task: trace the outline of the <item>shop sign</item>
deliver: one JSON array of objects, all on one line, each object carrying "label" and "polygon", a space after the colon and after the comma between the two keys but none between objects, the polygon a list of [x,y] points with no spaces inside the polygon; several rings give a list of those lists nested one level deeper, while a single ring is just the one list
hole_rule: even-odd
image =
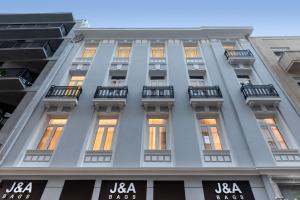
[{"label": "shop sign", "polygon": [[250,186],[249,181],[202,181],[205,199],[206,200],[255,200]]},{"label": "shop sign", "polygon": [[32,200],[39,200],[41,197],[47,183],[47,180],[3,180],[1,181],[0,192],[0,199],[5,199],[16,200],[14,199],[21,200],[29,199]]},{"label": "shop sign", "polygon": [[133,181],[123,180],[125,181],[119,180],[103,180],[101,186],[99,200],[146,200],[146,192],[147,182],[145,181]]}]

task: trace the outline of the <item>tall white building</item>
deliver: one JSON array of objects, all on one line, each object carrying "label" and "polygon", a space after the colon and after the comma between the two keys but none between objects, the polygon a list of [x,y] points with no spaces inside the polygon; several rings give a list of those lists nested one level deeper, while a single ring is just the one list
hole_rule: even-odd
[{"label": "tall white building", "polygon": [[79,28],[74,30],[76,37],[70,45],[74,45],[62,62],[49,87],[45,88],[44,95],[28,119],[24,119],[24,125],[1,151],[1,173],[2,185],[0,193],[2,198],[15,197],[50,200],[58,199],[129,200],[255,200],[294,198],[299,198],[300,162],[299,145],[300,139],[299,130],[300,118],[294,107],[252,47],[248,39],[252,31],[252,27],[205,27],[185,29],[113,29]]}]

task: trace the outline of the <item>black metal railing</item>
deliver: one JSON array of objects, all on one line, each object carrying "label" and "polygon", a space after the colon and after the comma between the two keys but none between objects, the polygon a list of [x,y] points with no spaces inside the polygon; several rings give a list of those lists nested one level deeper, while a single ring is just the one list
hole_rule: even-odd
[{"label": "black metal railing", "polygon": [[252,53],[249,49],[245,49],[247,50],[225,50],[224,56],[225,55],[227,59],[227,60],[232,57],[254,57]]},{"label": "black metal railing", "polygon": [[222,98],[222,94],[220,89],[219,86],[189,86],[188,89],[189,98]]},{"label": "black metal railing", "polygon": [[94,98],[127,98],[128,91],[128,87],[127,86],[119,87],[106,87],[98,86],[94,95]]},{"label": "black metal railing", "polygon": [[0,131],[4,125],[9,118],[9,117],[4,116],[0,116]]},{"label": "black metal railing", "polygon": [[33,81],[33,79],[29,70],[25,68],[0,68],[0,79],[3,78],[19,78],[25,86],[31,86]]},{"label": "black metal railing", "polygon": [[174,93],[173,86],[143,86],[142,97],[143,98],[174,98]]},{"label": "black metal railing", "polygon": [[241,91],[245,99],[246,99],[249,97],[279,97],[279,95],[276,90],[272,84],[268,85],[242,85],[241,87]]},{"label": "black metal railing", "polygon": [[51,28],[60,28],[61,31],[63,35],[66,35],[67,32],[65,27],[64,24],[56,23],[42,23],[40,24],[0,24],[0,29],[34,29]]},{"label": "black metal railing", "polygon": [[21,49],[30,48],[28,49],[37,48],[44,48],[45,51],[47,55],[49,55],[53,52],[51,47],[48,41],[36,41],[32,42],[20,41],[3,41],[1,42],[0,43],[0,49],[7,49],[12,48]]},{"label": "black metal railing", "polygon": [[79,99],[80,95],[82,92],[82,88],[79,86],[58,86],[52,85],[48,91],[46,95],[47,98],[52,97],[57,97],[66,98],[64,97],[71,98],[75,98]]}]

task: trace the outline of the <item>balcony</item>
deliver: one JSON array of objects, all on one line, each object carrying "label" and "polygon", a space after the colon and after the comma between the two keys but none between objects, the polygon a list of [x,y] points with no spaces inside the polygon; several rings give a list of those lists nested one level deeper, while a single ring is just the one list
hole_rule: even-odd
[{"label": "balcony", "polygon": [[123,64],[128,65],[129,61],[129,58],[127,57],[114,57],[112,60],[111,64],[114,65]]},{"label": "balcony", "polygon": [[65,26],[62,24],[53,23],[51,24],[0,24],[0,34],[2,39],[11,39],[20,38],[24,39],[29,38],[53,38],[64,37],[67,33]]},{"label": "balcony", "polygon": [[285,51],[278,61],[280,65],[286,72],[291,73],[300,73],[300,51]]},{"label": "balcony", "polygon": [[271,85],[242,85],[241,87],[241,91],[246,101],[246,102],[249,106],[260,105],[271,105],[276,106],[280,103],[281,99],[279,95],[273,85],[269,84]]},{"label": "balcony", "polygon": [[109,74],[112,76],[126,76],[128,68],[128,65],[124,65],[120,64],[116,65],[117,64],[114,64],[110,66],[109,70]]},{"label": "balcony", "polygon": [[43,100],[44,102],[46,107],[57,106],[67,106],[72,108],[76,106],[78,104],[78,100],[82,92],[82,88],[79,86],[58,86],[52,85],[48,91],[44,99]]},{"label": "balcony", "polygon": [[32,85],[33,79],[29,71],[30,70],[28,70],[24,68],[1,68],[0,71],[0,90],[17,90],[24,89]]},{"label": "balcony", "polygon": [[191,57],[187,57],[186,60],[187,65],[204,65],[204,62],[202,58],[200,57],[193,57],[195,58]]},{"label": "balcony", "polygon": [[166,58],[164,57],[150,57],[149,60],[149,64],[152,65],[166,65]]},{"label": "balcony", "polygon": [[173,86],[143,86],[142,97],[142,103],[145,108],[146,108],[149,106],[154,106],[158,105],[171,107],[173,105],[174,101],[174,93]]},{"label": "balcony", "polygon": [[190,65],[186,66],[188,67],[188,72],[190,76],[204,76],[206,74],[206,70],[205,65],[193,64],[194,65]]},{"label": "balcony", "polygon": [[49,42],[45,41],[26,42],[24,41],[4,41],[0,42],[0,56],[1,60],[11,60],[18,59],[16,60],[33,59],[45,59],[52,54],[52,50],[49,44]]},{"label": "balcony", "polygon": [[93,101],[95,108],[97,108],[100,106],[117,106],[121,108],[126,105],[126,100],[128,92],[128,88],[127,86],[119,87],[106,87],[98,86],[95,93]]},{"label": "balcony", "polygon": [[225,50],[225,52],[224,54],[226,58],[230,65],[231,64],[253,64],[255,61],[255,59],[252,53],[249,49],[245,50]]},{"label": "balcony", "polygon": [[224,100],[222,96],[221,90],[220,90],[219,86],[189,86],[188,88],[188,92],[190,100],[190,105],[191,103],[192,107],[203,106],[215,106],[220,107],[222,104]]}]

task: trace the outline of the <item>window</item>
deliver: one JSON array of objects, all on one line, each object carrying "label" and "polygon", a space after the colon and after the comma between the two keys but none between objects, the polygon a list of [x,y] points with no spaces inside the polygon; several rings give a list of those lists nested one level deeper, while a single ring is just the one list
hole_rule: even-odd
[{"label": "window", "polygon": [[118,48],[117,53],[117,57],[120,58],[129,58],[129,54],[130,54],[131,47],[121,46],[119,47]]},{"label": "window", "polygon": [[86,47],[83,52],[82,57],[85,58],[93,58],[96,52],[96,47]]},{"label": "window", "polygon": [[165,86],[166,84],[166,77],[164,76],[150,76],[150,85],[153,86]]},{"label": "window", "polygon": [[201,119],[199,120],[201,131],[202,136],[205,150],[222,150],[222,146],[218,131],[217,120],[214,118],[204,118],[206,119]]},{"label": "window", "polygon": [[44,132],[43,136],[40,141],[37,147],[38,150],[55,150],[56,147],[59,139],[62,133],[64,127],[67,122],[67,119],[63,118],[59,119],[51,119],[50,118],[49,123],[45,131]]},{"label": "window", "polygon": [[123,86],[125,85],[126,77],[127,76],[111,76],[111,85],[116,86]]},{"label": "window", "polygon": [[155,117],[154,118],[150,117],[147,121],[148,127],[148,149],[151,150],[166,150],[167,148],[167,134],[166,136],[167,130],[167,118]]},{"label": "window", "polygon": [[237,75],[238,80],[241,85],[251,85],[252,83],[250,78],[249,75]]},{"label": "window", "polygon": [[163,58],[165,57],[164,52],[164,47],[152,47],[151,50],[151,57],[158,58]]},{"label": "window", "polygon": [[186,58],[197,58],[199,57],[199,53],[197,47],[184,47],[185,53]]},{"label": "window", "polygon": [[282,136],[274,119],[272,118],[265,118],[263,119],[258,119],[259,125],[260,123],[261,130],[271,149],[274,150],[283,150],[288,149],[288,148]]},{"label": "window", "polygon": [[235,50],[236,49],[234,44],[232,44],[224,43],[223,46],[224,49],[227,50]]},{"label": "window", "polygon": [[93,151],[106,150],[110,150],[112,149],[112,145],[118,120],[115,118],[102,118],[104,119],[99,119],[98,124],[97,131],[94,140],[92,149]]},{"label": "window", "polygon": [[69,86],[82,86],[83,84],[83,82],[85,78],[85,76],[72,76],[68,85]]},{"label": "window", "polygon": [[193,86],[203,86],[205,85],[205,81],[204,76],[189,76],[190,80],[190,85]]},{"label": "window", "polygon": [[276,47],[272,48],[271,49],[275,55],[279,58],[283,55],[284,52],[289,50],[289,47],[277,47],[275,48]]}]

